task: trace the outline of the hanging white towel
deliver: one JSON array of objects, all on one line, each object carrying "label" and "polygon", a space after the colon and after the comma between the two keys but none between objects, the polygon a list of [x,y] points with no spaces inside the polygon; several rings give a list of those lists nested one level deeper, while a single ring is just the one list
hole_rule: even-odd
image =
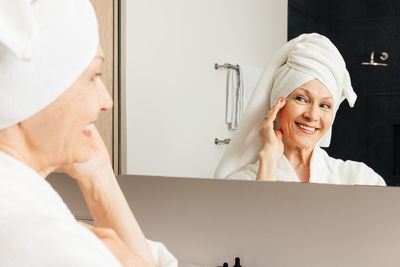
[{"label": "hanging white towel", "polygon": [[228,77],[227,97],[226,118],[226,122],[228,125],[229,129],[234,130],[236,129],[244,112],[246,108],[252,93],[264,69],[250,66],[244,66],[239,68],[239,70],[234,69],[230,69]]},{"label": "hanging white towel", "polygon": [[236,129],[237,125],[236,121],[237,107],[238,93],[240,85],[240,74],[238,70],[234,69],[230,69],[229,71],[228,78],[227,95],[226,116],[226,122],[228,125],[229,129]]},{"label": "hanging white towel", "polygon": [[245,111],[250,98],[264,69],[260,68],[251,66],[239,66],[240,80],[240,84],[238,96],[237,123],[238,124],[242,117],[242,115]]}]

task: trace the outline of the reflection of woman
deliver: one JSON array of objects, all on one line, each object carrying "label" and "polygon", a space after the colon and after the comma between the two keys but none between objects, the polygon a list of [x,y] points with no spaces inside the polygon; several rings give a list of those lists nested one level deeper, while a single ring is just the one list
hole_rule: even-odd
[{"label": "reflection of woman", "polygon": [[[0,252],[1,266],[122,266],[171,266],[176,266],[176,260],[164,247],[149,241],[149,246],[128,205],[116,181],[105,146],[94,125],[99,112],[111,108],[112,101],[101,80],[99,70],[104,58],[99,44],[97,22],[93,9],[88,0],[46,0],[26,1],[1,1],[0,32],[0,162]],[[74,217],[59,196],[44,179],[51,172],[57,168],[61,168],[78,182],[90,211],[98,227],[84,227],[76,222]]]},{"label": "reflection of woman", "polygon": [[331,126],[340,104],[346,98],[352,107],[356,99],[344,61],[336,47],[325,37],[318,34],[304,34],[287,43],[275,55],[256,88],[243,119],[220,163],[215,174],[216,178],[295,181],[343,184],[354,184],[385,185],[384,179],[364,164],[359,162],[341,160],[332,158],[318,146],[330,146]]}]

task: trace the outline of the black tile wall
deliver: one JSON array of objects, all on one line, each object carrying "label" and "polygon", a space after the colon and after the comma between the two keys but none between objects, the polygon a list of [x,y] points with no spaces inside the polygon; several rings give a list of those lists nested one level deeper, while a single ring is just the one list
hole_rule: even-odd
[{"label": "black tile wall", "polygon": [[336,46],[341,53],[348,67],[359,67],[361,63],[361,59],[365,54],[365,46],[366,34],[367,28],[364,22],[360,21],[342,22],[335,22],[337,21],[328,23],[329,27],[329,32],[327,36]]},{"label": "black tile wall", "polygon": [[322,1],[318,0],[315,1],[319,2],[319,11],[318,11],[320,16],[319,17],[321,21],[325,21],[326,22],[330,21],[330,11],[327,7],[327,6],[331,0]]},{"label": "black tile wall", "polygon": [[[326,149],[330,155],[336,158],[347,159],[362,161],[379,173],[386,181],[388,185],[400,185],[400,0],[352,0],[346,1],[324,0],[288,0],[288,39],[292,39],[302,33],[309,32],[318,32],[328,37],[343,55],[352,80],[353,87],[358,96],[354,109],[349,108],[347,102],[343,102],[338,112],[333,127],[333,134],[330,147]],[[379,57],[382,52],[387,52],[390,56],[384,63],[388,63],[388,67],[374,66],[363,66],[360,62],[369,62],[371,51],[375,51],[375,62],[383,62]],[[294,5],[298,12],[289,12]]]},{"label": "black tile wall", "polygon": [[[363,145],[364,141],[363,134],[362,106],[362,99],[358,99],[355,108],[351,109],[346,101],[341,104],[341,106],[336,115],[332,130],[332,137],[330,146],[327,150],[330,156],[335,158],[348,159],[359,161],[363,161]],[[352,125],[352,130],[349,131],[349,125]]]},{"label": "black tile wall", "polygon": [[387,171],[390,175],[399,175],[396,170],[400,168],[400,166],[395,166],[394,151],[393,149],[395,142],[394,128],[400,124],[400,107],[399,109],[400,94],[388,94],[384,95],[368,95],[367,98],[366,122],[365,126],[366,138],[365,142],[366,154],[365,163],[378,172],[383,172]]},{"label": "black tile wall", "polygon": [[301,9],[305,11],[306,10],[307,0],[290,0],[288,4],[290,6],[296,6],[296,7]]},{"label": "black tile wall", "polygon": [[289,6],[288,9],[288,40],[289,40],[297,36],[306,31],[306,24],[307,16],[305,12],[297,8],[298,7]]},{"label": "black tile wall", "polygon": [[367,80],[368,85],[367,89],[367,93],[400,93],[400,79],[396,79],[400,73],[400,48],[400,17],[393,17],[389,18],[368,20],[367,30],[368,28],[368,36],[366,44],[366,55],[365,59],[369,59],[369,54],[373,51],[375,51],[375,61],[382,62],[379,57],[381,53],[385,51],[389,54],[389,58],[384,62],[389,65],[386,67],[364,67],[369,73]]},{"label": "black tile wall", "polygon": [[[311,11],[306,8],[295,5],[289,5],[288,8],[288,24],[288,40],[294,38],[303,33],[307,33],[318,32],[323,34],[327,34],[329,30],[328,24],[326,23],[324,19],[321,19],[321,14],[312,9]],[[320,1],[318,0],[312,0],[312,3]]]},{"label": "black tile wall", "polygon": [[371,19],[366,23],[367,27],[366,28],[368,33],[366,38],[367,44],[367,48],[373,49],[381,51],[389,49],[392,49],[391,53],[394,53],[398,55],[400,46],[399,42],[400,32],[400,15],[395,17],[384,18],[376,19]]},{"label": "black tile wall", "polygon": [[366,3],[367,3],[368,17],[369,18],[377,18],[382,17],[399,16],[400,14],[400,1],[396,0],[367,0]]},{"label": "black tile wall", "polygon": [[316,19],[312,17],[308,17],[305,22],[306,22],[305,25],[305,32],[310,33],[314,32],[316,28],[318,28],[319,21]]},{"label": "black tile wall", "polygon": [[[395,79],[400,73],[394,65],[395,63],[391,64],[388,62],[389,65],[386,67],[378,66],[372,67],[374,66],[364,66],[365,70],[364,69],[365,76],[366,82],[367,80],[366,94],[370,95],[379,94],[398,94],[400,87],[400,79]],[[397,75],[394,78],[393,75]]]},{"label": "black tile wall", "polygon": [[400,124],[393,124],[393,175],[398,176],[400,175]]},{"label": "black tile wall", "polygon": [[325,2],[324,8],[328,9],[329,19],[332,21],[340,21],[359,20],[367,18],[367,4],[365,0],[352,0],[344,1],[330,0],[328,1],[324,0],[320,0],[321,2]]},{"label": "black tile wall", "polygon": [[321,1],[317,0],[306,0],[306,11],[310,14],[315,17],[320,17]]},{"label": "black tile wall", "polygon": [[357,110],[361,110],[365,108],[365,105],[363,105],[363,96],[365,95],[366,87],[366,81],[364,77],[364,79],[360,79],[359,77],[363,77],[364,74],[365,76],[365,70],[362,69],[362,66],[354,64],[355,65],[347,65],[347,68],[351,76],[351,81],[353,89],[357,95],[357,98],[354,109]]}]

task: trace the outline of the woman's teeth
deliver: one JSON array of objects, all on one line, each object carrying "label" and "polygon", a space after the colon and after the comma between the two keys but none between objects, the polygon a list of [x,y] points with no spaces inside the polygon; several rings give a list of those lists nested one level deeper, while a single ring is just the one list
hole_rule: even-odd
[{"label": "woman's teeth", "polygon": [[297,123],[297,124],[300,128],[305,129],[305,130],[314,132],[316,129],[317,128],[313,128],[300,124],[301,123]]},{"label": "woman's teeth", "polygon": [[86,131],[92,131],[94,128],[95,126],[92,122],[91,124],[87,124],[84,129]]},{"label": "woman's teeth", "polygon": [[84,135],[90,138],[92,133],[92,131],[95,127],[95,126],[92,122],[91,124],[87,124],[84,129],[83,132]]}]

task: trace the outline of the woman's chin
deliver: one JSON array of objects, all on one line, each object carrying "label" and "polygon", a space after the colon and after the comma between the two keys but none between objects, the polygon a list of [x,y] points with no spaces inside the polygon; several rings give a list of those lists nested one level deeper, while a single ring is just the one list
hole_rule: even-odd
[{"label": "woman's chin", "polygon": [[288,139],[291,140],[291,145],[297,148],[302,149],[313,149],[318,143],[320,141],[315,139],[311,140],[307,140],[308,138],[297,137],[295,138]]}]

